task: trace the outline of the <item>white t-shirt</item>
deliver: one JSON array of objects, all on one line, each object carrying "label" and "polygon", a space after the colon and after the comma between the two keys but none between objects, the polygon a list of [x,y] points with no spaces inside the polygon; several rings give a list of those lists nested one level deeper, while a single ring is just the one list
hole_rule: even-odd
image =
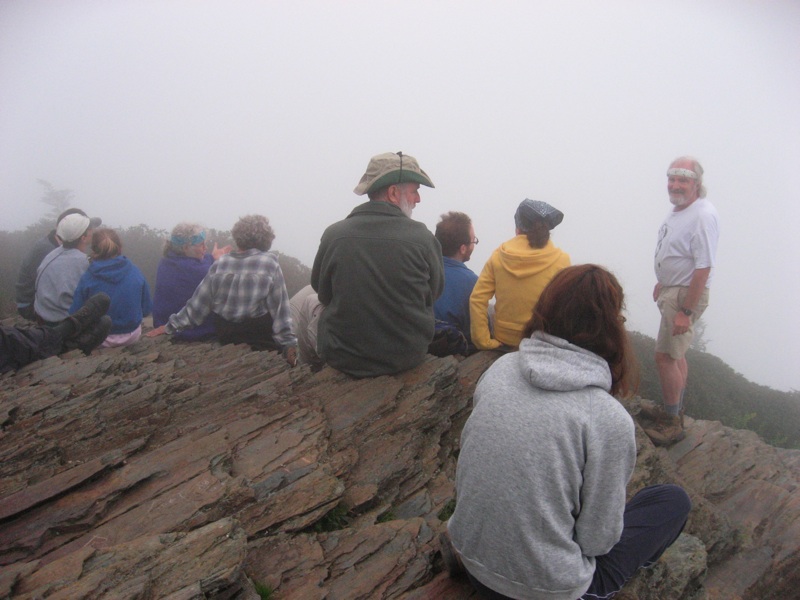
[{"label": "white t-shirt", "polygon": [[685,209],[678,211],[671,210],[659,230],[654,262],[655,272],[658,282],[665,286],[688,286],[695,270],[710,267],[711,271],[705,287],[710,287],[714,271],[715,257],[719,235],[718,213],[712,204],[706,199],[698,199]]}]

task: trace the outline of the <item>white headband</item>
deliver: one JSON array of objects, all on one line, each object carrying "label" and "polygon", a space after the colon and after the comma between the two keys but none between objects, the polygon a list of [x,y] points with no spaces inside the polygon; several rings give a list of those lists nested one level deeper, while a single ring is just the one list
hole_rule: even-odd
[{"label": "white headband", "polygon": [[670,168],[667,172],[667,176],[680,176],[687,177],[693,179],[698,179],[698,175],[693,171],[688,169],[682,168]]}]

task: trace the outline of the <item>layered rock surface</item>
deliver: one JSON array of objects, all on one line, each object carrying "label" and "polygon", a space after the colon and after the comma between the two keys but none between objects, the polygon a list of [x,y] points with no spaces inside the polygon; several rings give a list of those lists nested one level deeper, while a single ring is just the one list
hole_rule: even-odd
[{"label": "layered rock surface", "polygon": [[[356,380],[328,368],[314,374],[306,368],[290,369],[276,353],[252,352],[246,347],[174,343],[160,338],[142,340],[134,347],[98,351],[88,358],[75,352],[36,363],[3,378],[0,399],[0,598],[257,598],[256,588],[271,587],[274,599],[454,599],[475,597],[468,583],[444,574],[436,540],[452,496],[459,432],[469,412],[474,384],[498,355],[483,352],[464,360],[434,358],[401,376]],[[688,488],[695,507],[685,533],[655,568],[632,579],[620,598],[784,598],[798,587],[800,509],[796,492],[800,474],[800,452],[771,448],[751,434],[727,429],[714,422],[691,423],[688,438],[668,451],[655,449],[640,429],[637,433],[639,460],[629,493],[649,483],[676,481]]]}]

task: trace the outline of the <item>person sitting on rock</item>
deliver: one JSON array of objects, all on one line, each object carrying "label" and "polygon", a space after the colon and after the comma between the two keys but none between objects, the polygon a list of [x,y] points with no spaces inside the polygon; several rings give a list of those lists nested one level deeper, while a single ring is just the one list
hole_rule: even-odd
[{"label": "person sitting on rock", "polygon": [[90,297],[80,310],[53,326],[10,327],[4,326],[0,327],[0,374],[17,370],[30,363],[50,357],[72,349],[81,349],[87,356],[104,341],[111,328],[112,322],[110,317],[106,314],[111,300],[106,294],[100,293]]},{"label": "person sitting on rock", "polygon": [[79,213],[74,213],[63,218],[57,226],[56,234],[62,245],[49,252],[38,266],[35,287],[34,308],[37,322],[42,325],[54,326],[67,317],[72,304],[74,292],[82,275],[89,268],[89,261],[86,252],[91,243],[93,221],[88,217]]},{"label": "person sitting on rock", "polygon": [[288,294],[282,272],[276,256],[269,252],[275,234],[266,217],[259,215],[249,215],[239,219],[231,231],[238,250],[221,257],[214,263],[184,307],[178,312],[170,316],[166,324],[155,329],[147,334],[150,338],[164,333],[171,334],[202,324],[208,315],[212,315],[218,338],[221,344],[245,343],[257,350],[279,350],[290,365],[296,365],[297,339],[292,329]]},{"label": "person sitting on rock", "polygon": [[323,362],[317,351],[318,323],[325,306],[319,302],[317,293],[313,289],[311,285],[307,285],[295,294],[290,300],[293,330],[298,340],[298,364],[305,364],[310,366],[312,370],[317,371],[323,367]]},{"label": "person sitting on rock", "polygon": [[441,246],[443,258],[445,281],[443,293],[434,304],[434,313],[436,320],[434,339],[429,346],[429,353],[439,356],[454,354],[468,355],[476,349],[471,342],[470,323],[470,296],[479,276],[466,266],[478,241],[474,227],[469,216],[461,212],[452,211],[441,215],[435,231],[435,236]]},{"label": "person sitting on rock", "polygon": [[445,286],[440,245],[425,225],[410,218],[415,207],[421,200],[419,186],[435,187],[433,183],[414,157],[399,152],[374,155],[354,192],[358,195],[367,195],[369,200],[354,208],[346,218],[329,226],[324,232],[312,267],[311,284],[324,308],[319,318],[317,346],[321,358],[329,366],[357,378],[395,374],[415,367],[425,360],[435,327],[433,305]]},{"label": "person sitting on rock", "polygon": [[503,355],[481,376],[474,393],[474,408],[462,431],[456,475],[456,508],[440,541],[449,567],[463,566],[475,588],[486,598],[587,599],[611,598],[640,567],[652,564],[680,536],[692,505],[683,489],[674,485],[656,485],[641,489],[626,505],[626,488],[636,462],[636,442],[632,418],[614,395],[631,394],[630,348],[624,326],[622,289],[614,275],[597,265],[580,265],[561,270],[544,290],[524,331],[518,352]]},{"label": "person sitting on rock", "polygon": [[[202,225],[183,222],[174,227],[165,245],[163,256],[158,265],[153,302],[153,326],[158,327],[166,324],[170,316],[176,313],[185,305],[208,272],[213,262],[231,251],[231,246],[219,248],[215,242],[212,252],[207,252],[207,231]],[[190,341],[203,340],[213,338],[215,334],[213,319],[209,316],[205,321],[196,327],[189,328],[174,334],[175,339]]]},{"label": "person sitting on rock", "polygon": [[[44,237],[36,242],[22,260],[16,284],[16,299],[18,314],[30,321],[36,321],[34,306],[36,287],[37,269],[45,257],[62,243],[56,233],[56,229],[53,229]],[[60,214],[56,222],[56,228],[64,218],[72,214],[78,214],[86,216],[85,212],[77,208],[70,208]],[[102,221],[98,218],[90,218],[90,229],[98,228]]]},{"label": "person sitting on rock", "polygon": [[82,276],[75,291],[70,313],[77,312],[91,296],[99,292],[106,293],[111,299],[109,314],[113,324],[109,335],[102,345],[104,347],[126,346],[134,343],[141,337],[143,318],[151,313],[152,304],[149,286],[143,274],[126,256],[122,255],[122,245],[118,234],[112,229],[103,228],[93,231],[90,254],[91,261],[88,269]]},{"label": "person sitting on rock", "polygon": [[[493,349],[510,350],[516,349],[521,340],[524,327],[541,292],[557,272],[570,264],[569,255],[554,245],[549,232],[562,222],[564,214],[544,201],[526,199],[518,205],[514,216],[516,236],[498,247],[486,263],[478,278],[470,298],[470,317],[472,342],[478,349],[489,350]],[[493,330],[489,323],[489,302],[495,297]]]}]

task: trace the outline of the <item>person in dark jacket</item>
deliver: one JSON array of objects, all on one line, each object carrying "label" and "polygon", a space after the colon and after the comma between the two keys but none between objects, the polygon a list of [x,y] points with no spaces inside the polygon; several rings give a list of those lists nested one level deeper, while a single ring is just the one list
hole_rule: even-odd
[{"label": "person in dark jacket", "polygon": [[142,336],[141,324],[144,317],[150,314],[152,305],[149,286],[140,270],[126,257],[122,255],[122,244],[116,232],[110,229],[104,228],[93,232],[91,250],[91,264],[78,283],[70,310],[70,315],[79,310],[87,299],[98,292],[104,292],[112,299],[108,313],[113,323],[110,334],[103,343],[101,347],[111,347],[128,345],[137,341]]},{"label": "person in dark jacket", "polygon": [[105,339],[111,327],[111,319],[105,314],[111,301],[106,294],[100,293],[90,298],[78,312],[53,326],[34,326],[28,327],[0,326],[0,374],[15,371],[33,362],[53,356],[72,349],[80,349],[87,355]]},{"label": "person in dark jacket", "polygon": [[[219,249],[215,242],[212,253],[208,253],[206,241],[207,233],[203,226],[193,223],[179,223],[173,229],[164,249],[164,255],[158,265],[153,302],[153,324],[156,328],[166,324],[172,314],[178,313],[192,296],[198,286],[205,277],[214,261],[233,250],[230,245]],[[190,341],[206,340],[215,336],[213,318],[209,315],[202,324],[174,334],[175,339]]]},{"label": "person in dark jacket", "polygon": [[419,185],[434,187],[433,183],[414,158],[398,152],[381,154],[372,158],[355,191],[359,195],[368,194],[369,201],[356,207],[347,218],[328,227],[324,233],[313,265],[311,283],[325,309],[319,319],[317,347],[320,357],[329,365],[356,378],[396,373],[415,367],[424,360],[434,333],[434,303],[445,287],[440,244],[424,225],[410,218],[415,205],[420,202]]}]

